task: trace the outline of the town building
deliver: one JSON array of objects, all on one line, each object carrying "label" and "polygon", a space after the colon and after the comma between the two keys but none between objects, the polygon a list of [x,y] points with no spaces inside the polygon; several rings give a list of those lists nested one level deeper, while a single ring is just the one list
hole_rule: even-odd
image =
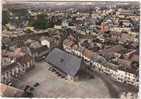
[{"label": "town building", "polygon": [[0,96],[5,97],[23,97],[25,93],[23,90],[10,86],[9,86],[5,84],[1,83],[0,85],[1,87],[1,91]]},{"label": "town building", "polygon": [[61,71],[61,75],[63,73],[67,79],[68,78],[74,80],[76,75],[77,75],[81,68],[82,68],[81,66],[82,62],[80,58],[77,57],[67,53],[57,48],[55,48],[47,57],[47,59],[46,59],[48,63],[52,65],[58,70],[59,70],[60,73]]}]

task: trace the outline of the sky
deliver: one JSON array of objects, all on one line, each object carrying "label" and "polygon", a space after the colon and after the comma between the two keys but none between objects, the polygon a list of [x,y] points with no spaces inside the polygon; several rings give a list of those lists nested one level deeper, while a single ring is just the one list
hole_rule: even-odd
[{"label": "sky", "polygon": [[[29,3],[29,2],[32,3],[32,1],[34,2],[34,4],[38,4],[39,2],[46,2],[46,1],[49,1],[47,3],[51,5],[53,4],[53,5],[67,5],[67,4],[72,4],[75,3],[75,2],[72,1],[80,1],[81,3],[80,3],[81,5],[91,5],[92,4],[91,1],[104,1],[104,0],[2,0],[3,2],[2,2],[4,4],[8,2],[8,3],[24,3],[25,2],[25,3]],[[139,1],[139,0],[105,0],[105,1],[122,1],[122,2],[127,2],[127,1]],[[56,1],[63,1],[63,2],[56,2]],[[67,2],[66,1],[69,1],[69,3]],[[82,2],[82,1],[85,1],[85,2]],[[87,1],[89,1],[88,3]],[[55,1],[53,2],[53,1]],[[65,2],[64,1],[65,1]],[[71,2],[70,2],[71,1]]]},{"label": "sky", "polygon": [[16,1],[20,2],[19,1],[21,2],[26,1],[141,1],[139,0],[2,0],[5,1],[11,1],[9,2],[13,1],[12,2]]}]

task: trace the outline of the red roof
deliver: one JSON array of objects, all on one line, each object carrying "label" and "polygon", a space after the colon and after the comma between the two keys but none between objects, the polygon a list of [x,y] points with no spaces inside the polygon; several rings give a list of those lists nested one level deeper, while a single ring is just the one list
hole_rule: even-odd
[{"label": "red roof", "polygon": [[133,55],[130,60],[133,61],[139,62],[139,55]]},{"label": "red roof", "polygon": [[101,32],[104,32],[109,30],[109,27],[107,26],[102,25],[101,28]]},{"label": "red roof", "polygon": [[2,83],[1,84],[1,89],[0,93],[1,91],[0,95],[4,97],[20,97],[24,95],[24,91],[11,86],[6,85]]},{"label": "red roof", "polygon": [[18,57],[17,56],[16,61],[22,64],[26,64],[26,63],[31,61],[32,59],[32,57],[27,53],[23,56]]},{"label": "red roof", "polygon": [[122,46],[120,45],[116,45],[112,47],[107,49],[100,50],[98,51],[100,55],[101,54],[105,57],[109,58],[113,56],[115,52],[118,53],[119,53],[124,50],[126,49]]},{"label": "red roof", "polygon": [[15,56],[18,57],[19,57],[21,52],[21,48],[16,48],[15,52]]},{"label": "red roof", "polygon": [[66,41],[65,39],[63,43],[65,44],[63,45],[69,46],[73,45],[74,42],[70,40],[66,39]]},{"label": "red roof", "polygon": [[98,51],[101,53],[106,52],[104,53],[111,52],[119,52],[124,50],[126,49],[122,46],[120,45],[116,45],[112,47],[111,48],[105,49]]},{"label": "red roof", "polygon": [[1,97],[6,90],[7,88],[7,85],[1,83],[1,88],[0,95]]},{"label": "red roof", "polygon": [[94,57],[95,57],[94,51],[93,53],[92,51],[87,49],[88,48],[84,48],[83,53],[83,55],[89,58],[90,59]]}]

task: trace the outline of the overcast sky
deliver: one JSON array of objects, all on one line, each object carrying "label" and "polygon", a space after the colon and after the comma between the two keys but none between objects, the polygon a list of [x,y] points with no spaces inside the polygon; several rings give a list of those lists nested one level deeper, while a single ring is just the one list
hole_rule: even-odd
[{"label": "overcast sky", "polygon": [[[105,1],[103,0],[2,0],[3,2],[3,4],[7,2],[14,2],[12,3],[16,2],[14,3],[26,2],[30,2],[34,1],[34,3],[37,2],[37,3],[41,1],[43,2],[48,1],[49,1],[48,4],[53,4],[60,5],[73,4],[74,2],[69,3],[65,1],[79,1],[83,3],[80,4],[83,5],[87,5],[88,4],[89,5],[93,3],[89,2],[83,2],[81,1]],[[107,1],[120,1],[124,2],[131,1],[140,1],[138,0],[104,0]],[[54,1],[64,1],[62,2],[58,2],[60,3]],[[55,2],[52,2],[53,1]]]},{"label": "overcast sky", "polygon": [[139,0],[1,0],[4,1],[11,1],[9,2],[14,1],[19,1],[17,2],[21,1],[19,2],[28,1],[141,1]]}]

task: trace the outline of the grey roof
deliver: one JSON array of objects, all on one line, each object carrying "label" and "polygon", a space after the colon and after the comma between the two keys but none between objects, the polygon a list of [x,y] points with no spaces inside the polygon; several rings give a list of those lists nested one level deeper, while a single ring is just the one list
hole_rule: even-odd
[{"label": "grey roof", "polygon": [[57,48],[56,48],[51,52],[50,53],[47,57],[47,59],[48,63],[52,64],[54,66],[67,74],[71,76],[75,76],[79,70],[80,68],[81,63],[81,59],[77,57],[67,53]]},{"label": "grey roof", "polygon": [[14,68],[20,66],[15,62],[10,64],[9,64],[5,66],[2,66],[2,73],[12,70]]},{"label": "grey roof", "polygon": [[30,48],[32,52],[33,53],[37,52],[38,53],[43,53],[41,52],[46,51],[50,49],[46,47],[48,46],[42,46],[38,48]]}]

